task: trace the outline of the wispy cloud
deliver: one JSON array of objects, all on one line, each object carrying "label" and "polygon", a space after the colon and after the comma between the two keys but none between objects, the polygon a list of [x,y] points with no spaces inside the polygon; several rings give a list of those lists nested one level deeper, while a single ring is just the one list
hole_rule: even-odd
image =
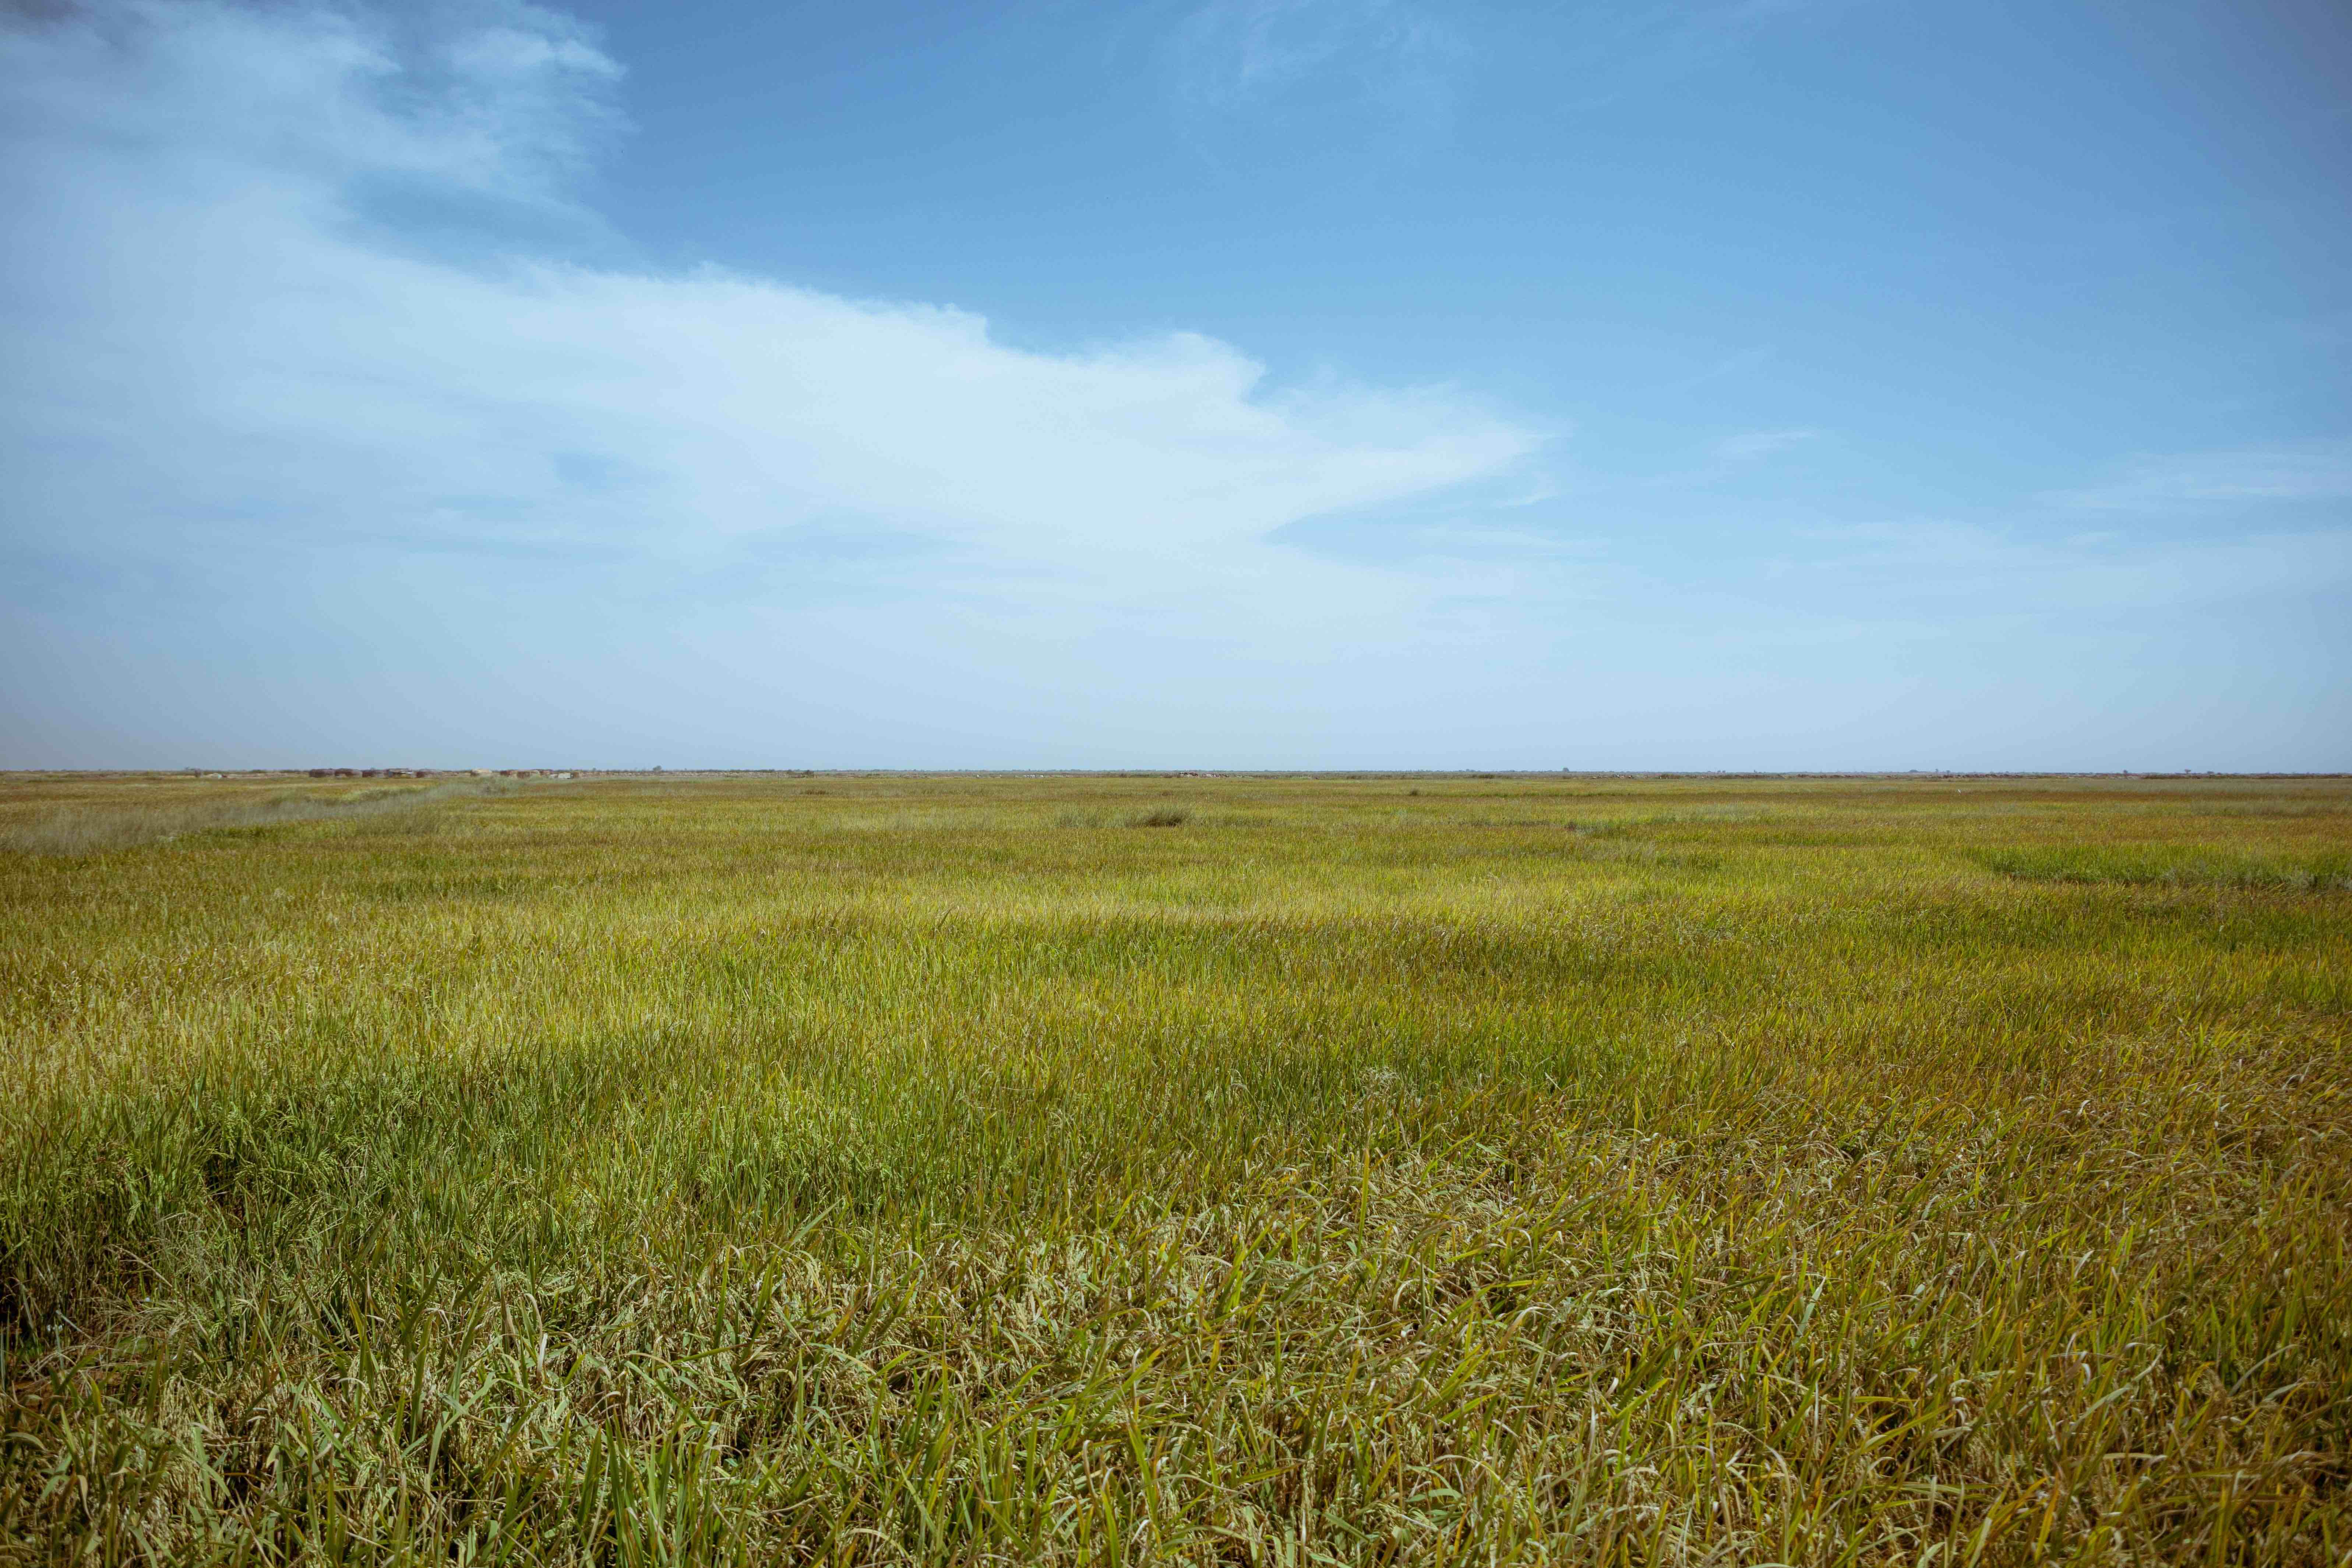
[{"label": "wispy cloud", "polygon": [[1849,602],[1916,618],[1944,635],[1977,623],[2172,612],[2217,602],[2342,591],[2352,586],[2352,530],[2273,530],[2230,539],[2145,541],[2115,534],[2049,540],[2018,529],[1933,521],[1805,530],[1814,550],[1798,566],[1815,592],[1827,588]]},{"label": "wispy cloud", "polygon": [[1652,395],[1680,395],[1710,384],[1748,374],[1769,364],[1776,358],[1778,351],[1770,345],[1759,345],[1720,357],[1696,371],[1676,376],[1654,387],[1646,389]]},{"label": "wispy cloud", "polygon": [[2352,442],[2336,441],[2300,445],[2141,458],[2113,479],[2084,488],[2053,492],[2042,499],[2049,503],[2074,510],[2122,512],[2158,512],[2233,506],[2320,502],[2352,499]]},{"label": "wispy cloud", "polygon": [[1821,432],[1808,427],[1741,433],[1728,437],[1716,444],[1714,454],[1717,459],[1731,462],[1751,461],[1820,438]]},{"label": "wispy cloud", "polygon": [[1173,89],[1203,146],[1226,157],[1281,162],[1311,153],[1393,153],[1426,143],[1443,133],[1474,50],[1457,24],[1410,0],[1212,0],[1189,13],[1170,39]]},{"label": "wispy cloud", "polygon": [[1213,0],[1190,15],[1180,33],[1190,92],[1209,102],[1225,107],[1259,101],[1296,89],[1313,78],[1342,75],[1369,95],[1409,103],[1443,90],[1469,51],[1457,29],[1403,0]]}]

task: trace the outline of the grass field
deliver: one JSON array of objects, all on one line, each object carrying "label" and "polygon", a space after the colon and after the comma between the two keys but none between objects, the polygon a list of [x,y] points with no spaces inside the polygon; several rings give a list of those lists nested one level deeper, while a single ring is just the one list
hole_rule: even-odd
[{"label": "grass field", "polygon": [[0,789],[0,1561],[27,1562],[2242,1563],[2352,1562],[2352,781],[848,777],[586,780],[335,804],[316,785],[16,776]]}]

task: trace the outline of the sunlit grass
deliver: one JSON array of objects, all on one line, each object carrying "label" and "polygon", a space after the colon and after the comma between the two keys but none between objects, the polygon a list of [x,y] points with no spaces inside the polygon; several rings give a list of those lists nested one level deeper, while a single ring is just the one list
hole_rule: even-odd
[{"label": "sunlit grass", "polygon": [[[2343,783],[829,778],[585,782],[64,854],[0,853],[0,1019],[13,1092],[0,1113],[0,1311],[5,1324],[0,1552],[34,1561],[994,1561],[2255,1562],[2337,1563],[2350,1546],[2352,900],[2340,889],[2352,793]],[[28,780],[0,815],[210,808],[195,785]]]},{"label": "sunlit grass", "polygon": [[2126,844],[2055,847],[1993,852],[1982,857],[1985,865],[2008,876],[2044,881],[2260,889],[2297,891],[2352,892],[2352,854],[2337,849],[2292,856],[2253,853],[2205,847]]}]

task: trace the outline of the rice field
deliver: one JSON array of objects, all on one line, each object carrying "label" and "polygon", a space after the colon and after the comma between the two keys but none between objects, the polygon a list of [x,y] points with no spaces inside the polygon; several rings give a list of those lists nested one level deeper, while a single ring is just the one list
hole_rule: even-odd
[{"label": "rice field", "polygon": [[0,797],[0,1563],[2352,1563],[2352,780],[640,775],[455,790],[16,774]]}]

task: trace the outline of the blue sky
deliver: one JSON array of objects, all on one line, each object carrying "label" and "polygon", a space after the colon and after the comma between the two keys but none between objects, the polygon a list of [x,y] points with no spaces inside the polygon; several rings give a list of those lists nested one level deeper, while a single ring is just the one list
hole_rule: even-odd
[{"label": "blue sky", "polygon": [[0,24],[0,766],[390,764],[2352,769],[2352,16],[2320,2],[1720,0],[1418,5],[1397,0],[1213,0],[1204,5],[335,4],[99,1]]}]

